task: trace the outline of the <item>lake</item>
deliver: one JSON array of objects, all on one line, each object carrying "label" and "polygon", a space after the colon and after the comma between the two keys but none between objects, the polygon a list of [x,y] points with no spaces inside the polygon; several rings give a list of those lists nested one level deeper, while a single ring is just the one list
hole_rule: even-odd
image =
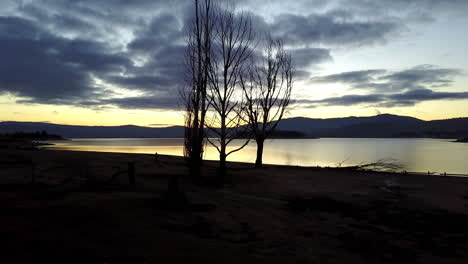
[{"label": "lake", "polygon": [[[450,139],[394,139],[368,138],[364,139],[348,138],[323,138],[319,139],[273,139],[265,141],[264,156],[264,164],[311,166],[350,166],[373,162],[383,159],[388,160],[392,159],[404,166],[404,169],[410,172],[428,172],[458,174],[468,174],[468,143],[455,143]],[[179,138],[116,138],[114,139],[74,139],[67,141],[53,141],[55,145],[47,148],[52,149],[86,151],[136,153],[154,154],[154,153],[183,156],[183,139]],[[229,156],[228,161],[254,162],[256,154],[256,145],[253,140],[244,149]],[[210,160],[218,160],[218,154],[215,148],[209,145],[204,158]],[[239,146],[243,141],[234,141],[233,146]]]}]

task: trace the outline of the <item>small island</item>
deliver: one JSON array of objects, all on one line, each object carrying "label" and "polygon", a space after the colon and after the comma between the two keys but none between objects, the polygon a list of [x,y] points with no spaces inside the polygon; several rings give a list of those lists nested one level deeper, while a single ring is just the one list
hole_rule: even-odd
[{"label": "small island", "polygon": [[464,137],[466,138],[459,139],[454,142],[463,143],[468,143],[468,137]]},{"label": "small island", "polygon": [[60,140],[67,140],[59,135],[49,134],[45,131],[38,131],[36,132],[20,132],[0,134],[0,149],[15,149],[32,150],[36,150],[38,146],[54,145],[43,141]]}]

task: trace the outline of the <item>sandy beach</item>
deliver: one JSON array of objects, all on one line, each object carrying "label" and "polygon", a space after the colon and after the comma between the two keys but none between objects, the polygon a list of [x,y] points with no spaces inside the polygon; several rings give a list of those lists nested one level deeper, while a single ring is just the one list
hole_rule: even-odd
[{"label": "sandy beach", "polygon": [[[153,155],[37,150],[0,150],[0,254],[5,263],[29,263],[43,259],[57,259],[80,263],[113,263],[124,260],[135,263],[316,263],[468,263],[468,178],[398,174],[337,169],[276,166],[271,165],[255,170],[251,164],[230,163],[228,176],[223,187],[210,184],[194,184],[189,177],[183,158],[159,155],[158,162]],[[161,198],[167,190],[168,179],[175,176],[180,177],[180,184],[193,206],[185,210],[171,210],[165,207]],[[135,163],[136,187],[130,186],[126,172],[112,178],[119,171],[125,171],[129,162]],[[216,162],[206,162],[203,173],[210,179],[216,176]]]}]

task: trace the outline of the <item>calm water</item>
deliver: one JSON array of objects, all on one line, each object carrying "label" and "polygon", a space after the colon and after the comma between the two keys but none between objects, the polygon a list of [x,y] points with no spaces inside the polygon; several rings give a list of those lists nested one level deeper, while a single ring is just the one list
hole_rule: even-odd
[{"label": "calm water", "polygon": [[[468,174],[468,144],[462,143],[454,143],[447,139],[360,139],[338,138],[323,138],[321,139],[275,139],[269,140],[265,143],[264,158],[264,163],[273,164],[309,166],[336,166],[340,163],[344,166],[355,165],[372,162],[382,159],[393,159],[403,165],[407,171],[422,172],[431,171],[441,173]],[[156,153],[183,156],[183,139],[147,139],[119,138],[117,139],[75,139],[68,141],[56,142],[52,149],[132,153]],[[242,150],[229,156],[228,161],[254,162],[256,153],[256,142],[252,142]],[[209,145],[205,155],[206,159],[214,160],[218,159],[217,151]],[[238,141],[232,144],[243,144]]]}]

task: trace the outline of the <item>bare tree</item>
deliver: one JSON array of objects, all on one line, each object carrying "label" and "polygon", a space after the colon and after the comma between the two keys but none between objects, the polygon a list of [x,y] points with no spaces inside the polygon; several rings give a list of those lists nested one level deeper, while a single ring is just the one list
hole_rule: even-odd
[{"label": "bare tree", "polygon": [[205,129],[205,119],[209,104],[207,96],[208,76],[212,50],[211,49],[214,27],[216,23],[216,18],[213,4],[211,0],[194,0],[194,17],[189,28],[187,43],[187,52],[185,57],[186,75],[187,87],[181,92],[183,101],[186,108],[185,119],[185,128],[184,155],[188,160],[192,176],[197,177],[200,175],[200,169],[202,164],[204,144],[204,140],[206,136]]},{"label": "bare tree", "polygon": [[257,144],[257,153],[255,167],[262,167],[264,142],[274,131],[281,120],[289,104],[290,100],[293,83],[293,69],[291,56],[285,52],[282,41],[273,39],[268,37],[265,45],[261,52],[259,62],[253,63],[248,72],[247,76],[242,76],[241,80],[242,86],[246,100],[245,112],[247,113],[247,120],[251,133]]},{"label": "bare tree", "polygon": [[208,96],[210,103],[210,111],[211,115],[207,124],[214,138],[208,138],[210,143],[218,150],[220,157],[220,174],[222,178],[226,172],[226,158],[231,154],[245,147],[248,143],[247,139],[243,144],[229,151],[227,149],[228,145],[234,140],[245,136],[242,130],[246,130],[241,116],[243,113],[242,90],[240,86],[240,80],[252,53],[254,43],[254,36],[250,17],[244,13],[236,14],[232,11],[223,10],[219,9],[213,40],[212,53],[209,70],[209,89]]}]

